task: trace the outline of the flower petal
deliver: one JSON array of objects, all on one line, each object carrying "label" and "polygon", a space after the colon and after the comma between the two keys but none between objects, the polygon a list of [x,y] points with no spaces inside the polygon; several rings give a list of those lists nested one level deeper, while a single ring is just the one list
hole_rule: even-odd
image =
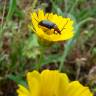
[{"label": "flower petal", "polygon": [[19,88],[17,90],[18,96],[28,96],[29,95],[29,91],[24,87],[25,86],[19,85]]},{"label": "flower petal", "polygon": [[83,86],[77,81],[72,81],[74,82],[69,83],[68,87],[67,87],[65,95],[68,96],[92,96],[92,95],[88,88],[87,88]]},{"label": "flower petal", "polygon": [[[46,70],[42,72],[41,75],[42,83],[41,81],[42,90],[41,88],[42,92],[42,95],[40,96],[55,96],[57,94],[59,85],[59,78],[60,80],[59,76],[59,72],[58,71],[54,71]],[[46,86],[46,91],[45,89]],[[44,91],[43,92],[43,90],[44,90]]]},{"label": "flower petal", "polygon": [[59,96],[64,96],[66,90],[63,89],[66,89],[69,83],[69,80],[66,74],[62,73],[60,73],[60,82],[58,90],[59,90],[58,95]]},{"label": "flower petal", "polygon": [[27,77],[29,89],[31,96],[38,96],[39,95],[40,85],[39,81],[38,80],[39,76],[38,78],[39,75],[37,71],[32,71],[34,72],[29,72],[27,75]]}]

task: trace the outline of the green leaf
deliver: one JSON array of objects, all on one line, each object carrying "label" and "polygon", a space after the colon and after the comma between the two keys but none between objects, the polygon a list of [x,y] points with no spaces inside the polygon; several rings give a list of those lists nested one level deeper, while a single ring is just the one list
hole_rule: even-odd
[{"label": "green leaf", "polygon": [[42,62],[42,66],[45,65],[46,65],[53,62],[58,62],[62,59],[60,59],[61,57],[62,56],[58,54],[56,55],[51,55],[53,54],[50,55],[41,61]]},{"label": "green leaf", "polygon": [[13,75],[11,74],[7,76],[7,78],[14,81],[18,84],[20,84],[24,86],[27,86],[27,84],[23,79],[21,75],[19,76]]},{"label": "green leaf", "polygon": [[14,14],[14,12],[16,8],[16,0],[10,0],[9,5],[8,15],[7,15],[6,19],[7,21],[11,19],[13,14]]}]

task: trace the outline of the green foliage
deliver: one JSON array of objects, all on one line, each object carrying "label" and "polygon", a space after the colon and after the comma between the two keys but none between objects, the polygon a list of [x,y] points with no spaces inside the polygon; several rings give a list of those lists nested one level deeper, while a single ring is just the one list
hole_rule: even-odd
[{"label": "green foliage", "polygon": [[[95,28],[96,23],[96,19],[95,21],[96,15],[96,1],[94,0],[89,1],[87,0],[48,0],[52,3],[52,7],[51,11],[60,15],[67,17],[69,17],[74,20],[74,37],[66,43],[62,43],[64,48],[59,47],[62,45],[58,44],[50,47],[52,48],[45,48],[43,52],[41,52],[42,50],[39,45],[38,42],[37,36],[28,29],[29,19],[30,19],[29,12],[30,14],[30,8],[32,8],[31,11],[39,7],[42,8],[47,8],[42,5],[46,4],[48,8],[49,5],[45,2],[41,2],[45,0],[33,0],[29,1],[28,0],[29,4],[24,6],[23,4],[25,4],[23,0],[20,1],[16,0],[11,0],[7,1],[5,0],[7,4],[5,5],[4,6],[6,7],[4,11],[3,5],[2,6],[0,5],[0,54],[0,77],[3,77],[6,81],[6,77],[20,84],[26,85],[23,78],[25,73],[30,70],[30,71],[37,68],[36,67],[43,69],[44,66],[50,66],[50,64],[55,65],[60,70],[71,73],[72,76],[76,77],[76,69],[74,73],[73,65],[70,65],[70,58],[74,57],[72,54],[73,50],[74,50],[81,53],[79,55],[83,58],[84,56],[85,60],[87,57],[87,63],[89,64],[84,67],[87,68],[87,66],[90,66],[90,68],[88,72],[91,70],[91,66],[95,66],[96,60],[94,57],[96,58],[96,26]],[[76,59],[78,59],[79,58],[75,56],[75,61],[74,59],[75,64],[77,64]],[[2,14],[2,9],[5,13],[4,17]],[[1,14],[3,17],[1,21]],[[79,45],[79,48],[75,47]],[[80,75],[82,79],[84,77]],[[92,89],[96,91],[96,88]],[[69,70],[69,66],[70,68],[72,70]],[[17,75],[12,75],[14,73]],[[19,2],[21,3],[19,5],[18,1]],[[39,55],[43,54],[43,56]],[[2,81],[0,78],[0,82]],[[33,1],[32,2],[32,3],[29,2]],[[65,64],[69,63],[68,64],[68,65]],[[53,53],[51,52],[54,51]]]},{"label": "green foliage", "polygon": [[37,40],[37,36],[34,34],[30,34],[30,38],[29,36],[28,40],[25,41],[25,45],[23,49],[23,55],[28,56],[26,57],[31,58],[35,59],[37,55],[41,54],[40,53],[38,47],[39,49],[39,45]]},{"label": "green foliage", "polygon": [[8,14],[6,18],[7,20],[11,19],[13,14],[14,14],[16,7],[16,0],[10,0],[9,4],[8,8],[9,6],[8,13]]},{"label": "green foliage", "polygon": [[7,78],[12,80],[16,82],[18,84],[20,84],[27,87],[27,82],[25,82],[21,75],[15,76],[17,75],[11,75],[13,74],[9,75],[8,74]]}]

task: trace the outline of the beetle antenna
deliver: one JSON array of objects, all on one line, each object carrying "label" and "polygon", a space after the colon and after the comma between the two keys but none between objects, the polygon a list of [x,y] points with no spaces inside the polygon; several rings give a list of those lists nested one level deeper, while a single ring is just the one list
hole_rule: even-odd
[{"label": "beetle antenna", "polygon": [[62,29],[66,29],[64,28],[68,22],[68,19],[67,21],[63,27],[60,32],[64,30]]},{"label": "beetle antenna", "polygon": [[39,21],[34,18],[38,23]]},{"label": "beetle antenna", "polygon": [[33,18],[38,22],[40,21],[36,20],[32,15],[32,19]]},{"label": "beetle antenna", "polygon": [[[32,18],[33,18],[38,22],[40,21],[36,20],[34,16],[32,14]],[[36,12],[37,18],[38,16],[38,12]]]}]

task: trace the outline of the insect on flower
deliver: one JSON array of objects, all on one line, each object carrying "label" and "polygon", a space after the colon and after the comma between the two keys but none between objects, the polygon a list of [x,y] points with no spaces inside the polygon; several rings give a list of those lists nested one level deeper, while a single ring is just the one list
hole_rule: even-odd
[{"label": "insect on flower", "polygon": [[[40,22],[34,18],[38,23],[38,25],[45,27],[51,30],[52,29],[54,29],[54,35],[56,33],[61,34],[61,33],[65,28],[65,26],[68,22],[68,20],[61,30],[59,29],[57,25],[48,19],[48,16],[47,19],[41,20]],[[38,17],[38,12],[37,15]],[[48,15],[49,17],[49,14]]]},{"label": "insect on flower", "polygon": [[35,11],[31,13],[31,18],[32,22],[31,20],[31,25],[29,25],[29,28],[33,30],[33,32],[35,32],[37,36],[43,40],[54,42],[67,40],[73,37],[74,33],[74,32],[73,28],[74,29],[73,25],[74,21],[69,18],[67,18],[60,16],[56,14],[50,13],[46,13],[41,9],[37,10],[39,11]]}]

